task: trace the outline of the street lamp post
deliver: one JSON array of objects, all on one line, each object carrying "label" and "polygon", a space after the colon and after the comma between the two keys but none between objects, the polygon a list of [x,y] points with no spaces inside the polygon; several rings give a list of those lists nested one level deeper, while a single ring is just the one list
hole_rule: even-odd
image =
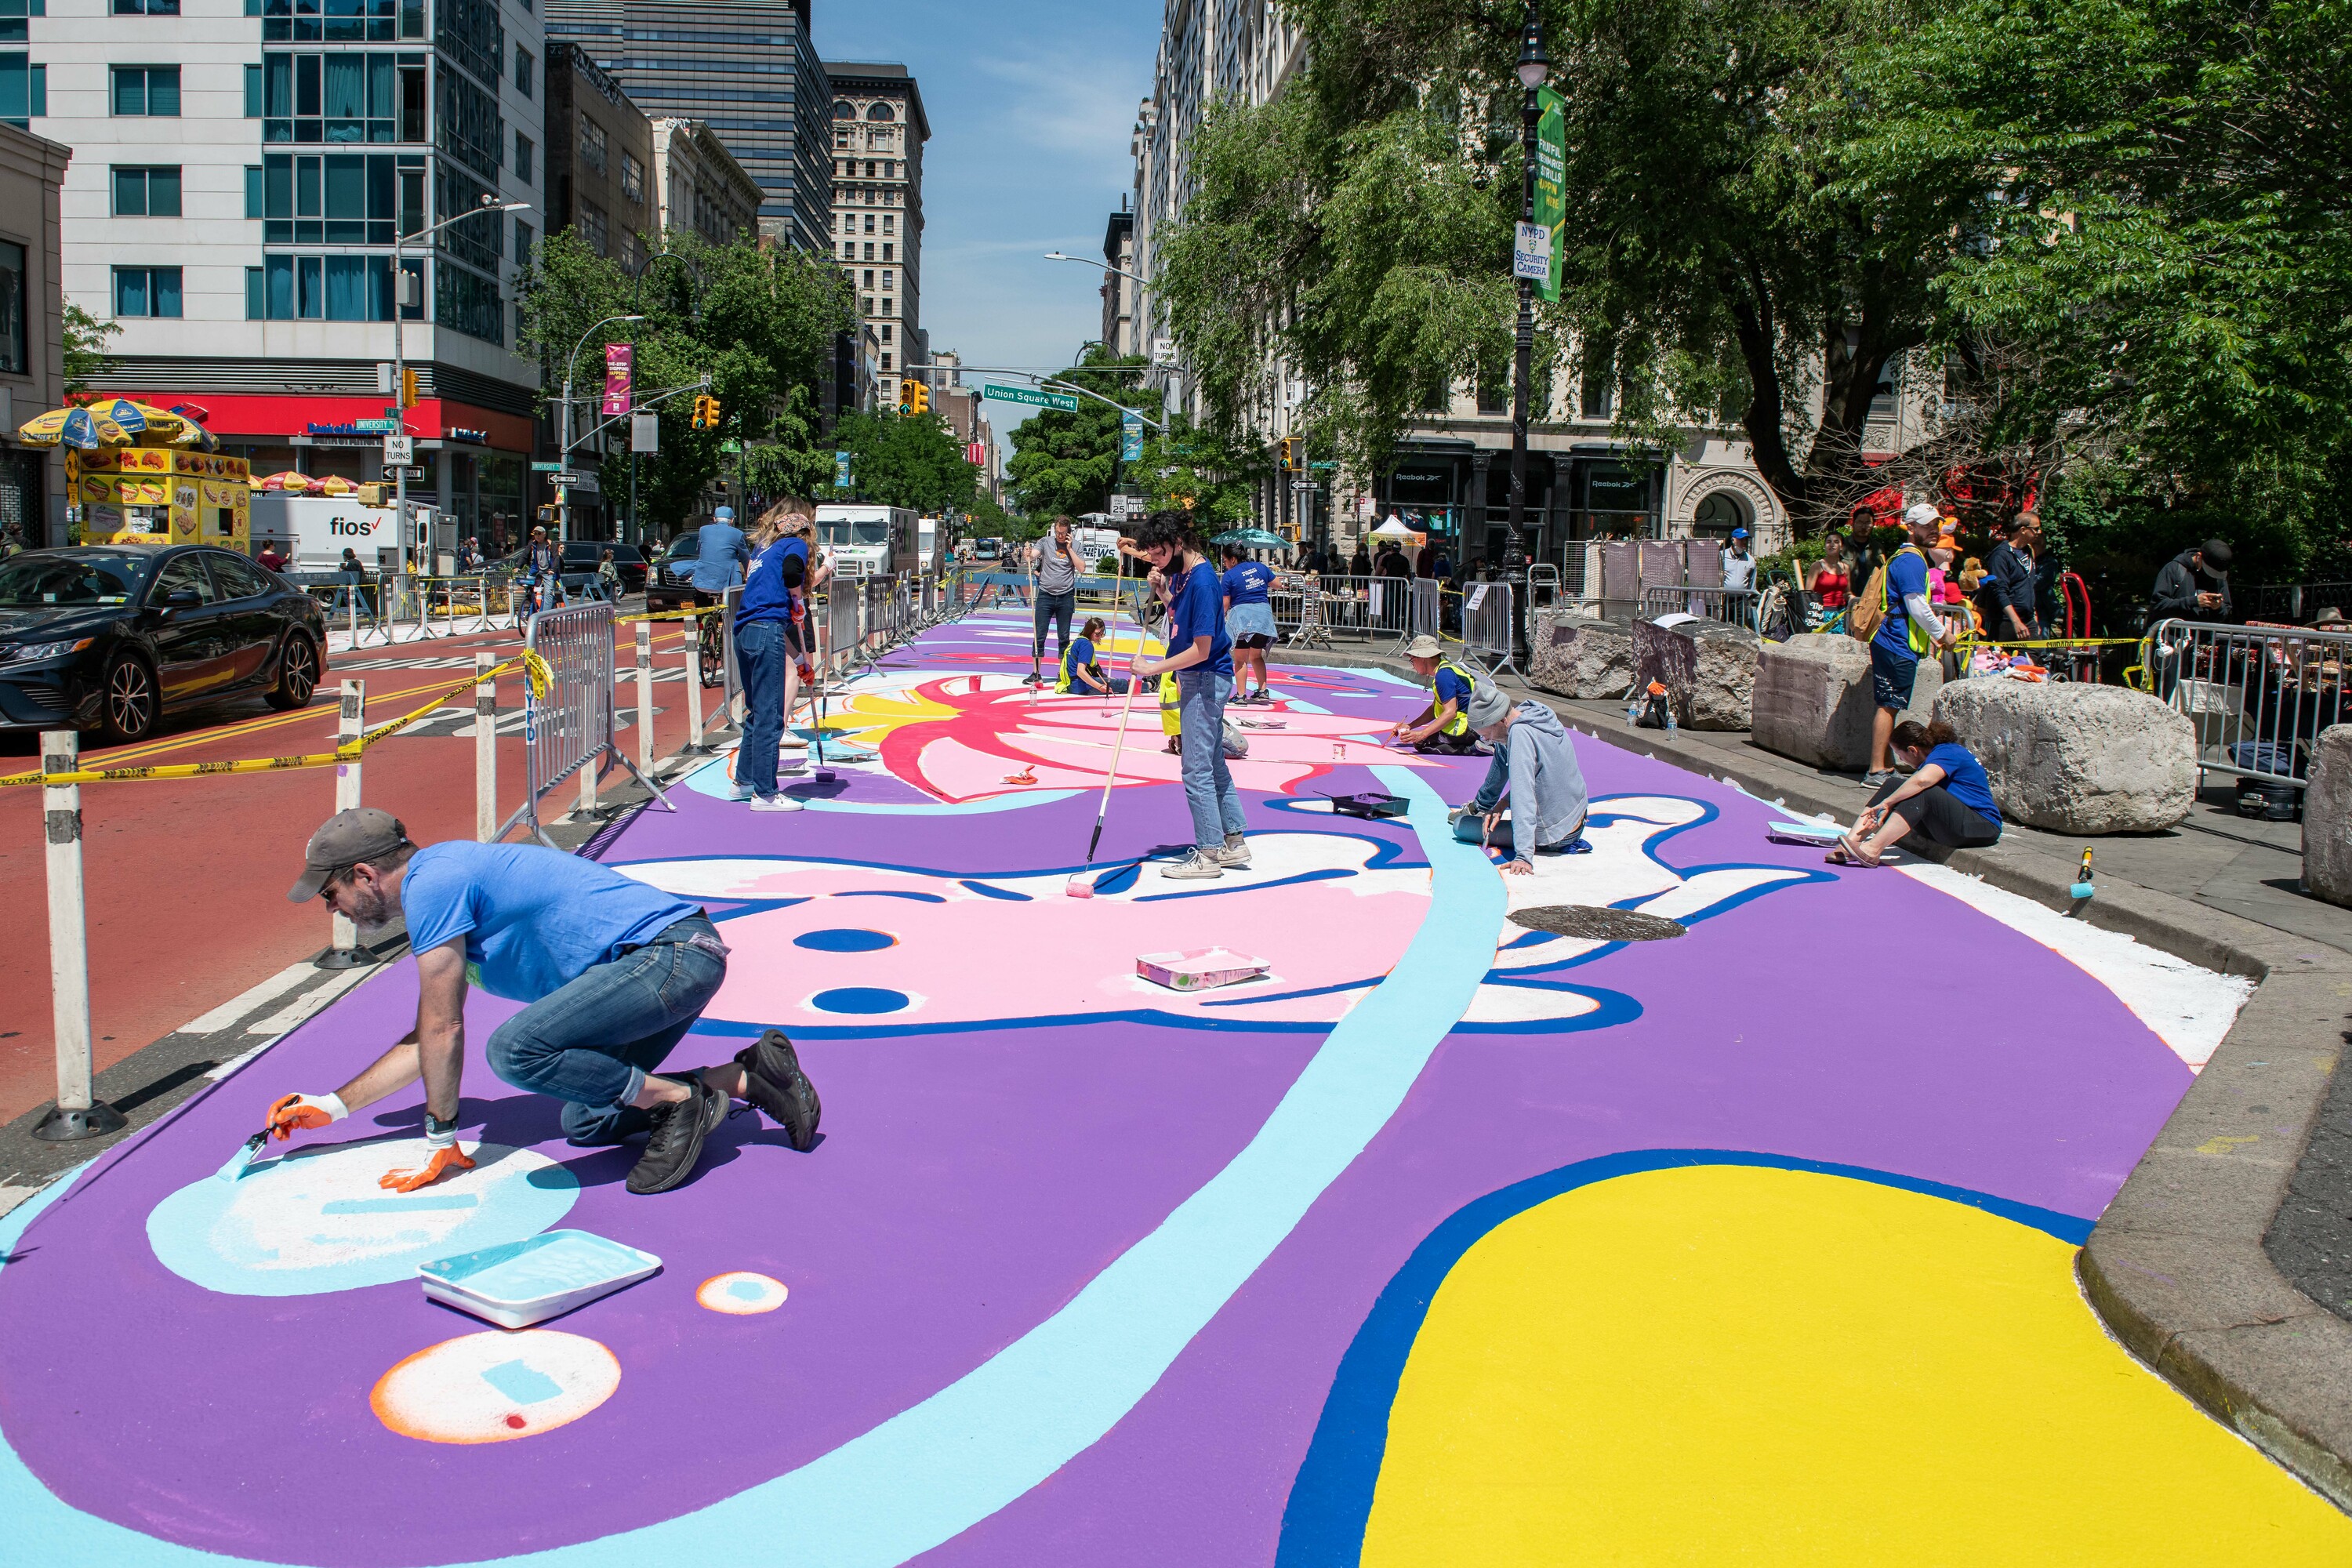
[{"label": "street lamp post", "polygon": [[[1530,405],[1533,338],[1533,280],[1522,275],[1517,279],[1517,304],[1515,346],[1512,441],[1504,576],[1511,587],[1511,642],[1514,658],[1523,655],[1528,566],[1523,531]],[[1548,78],[1550,61],[1544,50],[1538,0],[1528,0],[1522,43],[1515,68],[1524,89],[1522,114],[1523,179],[1521,225],[1533,223],[1540,88]]]},{"label": "street lamp post", "polygon": [[572,372],[578,353],[584,347],[587,341],[606,325],[641,321],[644,318],[638,315],[617,315],[601,320],[587,329],[568,357],[562,385],[559,460],[563,466],[563,472],[558,474],[557,488],[559,514],[557,542],[559,545],[569,538],[569,500],[568,468],[572,448],[573,406],[573,385]]},{"label": "street lamp post", "polygon": [[[403,253],[406,241],[425,238],[452,224],[485,214],[530,209],[530,204],[519,202],[500,204],[487,193],[477,208],[442,219],[404,237],[395,228],[392,257],[393,315],[394,353],[393,388],[399,434],[406,436],[404,342],[403,331],[407,279]],[[406,501],[405,464],[395,465],[395,509],[404,552],[416,542],[411,537],[411,524]],[[418,310],[423,308],[422,279],[419,275]]]}]

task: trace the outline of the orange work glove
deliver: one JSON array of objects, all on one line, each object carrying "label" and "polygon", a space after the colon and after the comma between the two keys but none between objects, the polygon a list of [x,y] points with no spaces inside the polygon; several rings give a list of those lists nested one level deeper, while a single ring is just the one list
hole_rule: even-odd
[{"label": "orange work glove", "polygon": [[294,1131],[316,1130],[345,1118],[349,1112],[337,1095],[331,1093],[316,1097],[301,1094],[289,1094],[273,1102],[267,1112],[265,1126],[268,1132],[279,1141],[289,1140]]},{"label": "orange work glove", "polygon": [[379,1178],[380,1186],[388,1190],[403,1193],[412,1192],[435,1183],[451,1172],[473,1169],[475,1163],[453,1143],[447,1146],[434,1150],[427,1163],[422,1167],[397,1169],[388,1172]]}]

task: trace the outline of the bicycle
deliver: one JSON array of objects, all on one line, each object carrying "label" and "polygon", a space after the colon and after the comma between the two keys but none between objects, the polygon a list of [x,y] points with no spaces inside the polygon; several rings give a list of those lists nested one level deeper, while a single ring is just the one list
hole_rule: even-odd
[{"label": "bicycle", "polygon": [[698,593],[698,606],[705,611],[698,616],[698,659],[701,686],[706,689],[722,685],[725,678],[725,649],[720,623],[723,617],[723,601],[714,603]]}]

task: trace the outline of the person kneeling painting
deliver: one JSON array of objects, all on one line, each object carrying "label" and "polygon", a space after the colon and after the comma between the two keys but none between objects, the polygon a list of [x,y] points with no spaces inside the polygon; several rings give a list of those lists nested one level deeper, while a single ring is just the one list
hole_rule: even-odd
[{"label": "person kneeling painting", "polygon": [[1913,771],[1908,778],[1888,780],[1828,858],[1832,863],[1874,867],[1887,849],[1915,832],[1945,847],[1981,847],[1998,842],[2004,826],[1984,770],[1950,726],[1938,721],[1924,725],[1910,721],[1896,726],[1890,740],[1896,755]]},{"label": "person kneeling painting", "polygon": [[1124,695],[1129,682],[1125,677],[1107,675],[1097,662],[1097,643],[1105,635],[1106,624],[1100,616],[1087,618],[1077,637],[1065,647],[1060,662],[1055,691],[1058,694]]},{"label": "person kneeling painting", "polygon": [[692,1027],[725,980],[728,950],[701,908],[588,860],[539,846],[450,841],[419,848],[390,814],[367,806],[338,813],[311,837],[290,901],[321,898],[362,929],[383,926],[396,908],[405,918],[421,984],[415,1030],[334,1094],[287,1094],[268,1107],[267,1127],[278,1139],[324,1126],[423,1079],[427,1163],[386,1173],[381,1185],[409,1192],[473,1164],[457,1143],[465,1040],[464,1005],[469,978],[492,994],[529,1004],[491,1033],[486,1053],[491,1070],[510,1085],[562,1100],[562,1124],[575,1146],[616,1144],[639,1132],[650,1136],[625,1184],[635,1194],[663,1192],[685,1183],[733,1098],[746,1099],[784,1127],[794,1150],[813,1148],[822,1107],[786,1037],[771,1029],[728,1065],[657,1077],[655,1070]]},{"label": "person kneeling painting", "polygon": [[1486,780],[1473,800],[1453,814],[1456,839],[1501,848],[1509,856],[1501,868],[1506,874],[1527,875],[1534,870],[1530,854],[1581,853],[1591,849],[1581,836],[1588,810],[1588,792],[1566,731],[1552,710],[1532,699],[1513,706],[1499,689],[1486,684],[1472,694],[1467,710],[1470,726],[1494,747]]}]

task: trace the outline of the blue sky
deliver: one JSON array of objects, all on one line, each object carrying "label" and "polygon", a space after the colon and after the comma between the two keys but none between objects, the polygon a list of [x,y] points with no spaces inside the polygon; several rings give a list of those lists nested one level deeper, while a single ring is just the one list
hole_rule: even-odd
[{"label": "blue sky", "polygon": [[[1099,268],[1042,259],[1049,249],[1099,258],[1105,222],[1132,182],[1128,140],[1139,102],[1150,90],[1163,5],[1154,0],[814,0],[814,37],[824,59],[902,61],[917,77],[932,133],[924,149],[923,322],[935,350],[953,350],[974,364],[1047,368],[1066,365],[1082,342],[1100,335]],[[991,403],[990,416],[1002,436],[1023,411],[1016,405]]]}]

